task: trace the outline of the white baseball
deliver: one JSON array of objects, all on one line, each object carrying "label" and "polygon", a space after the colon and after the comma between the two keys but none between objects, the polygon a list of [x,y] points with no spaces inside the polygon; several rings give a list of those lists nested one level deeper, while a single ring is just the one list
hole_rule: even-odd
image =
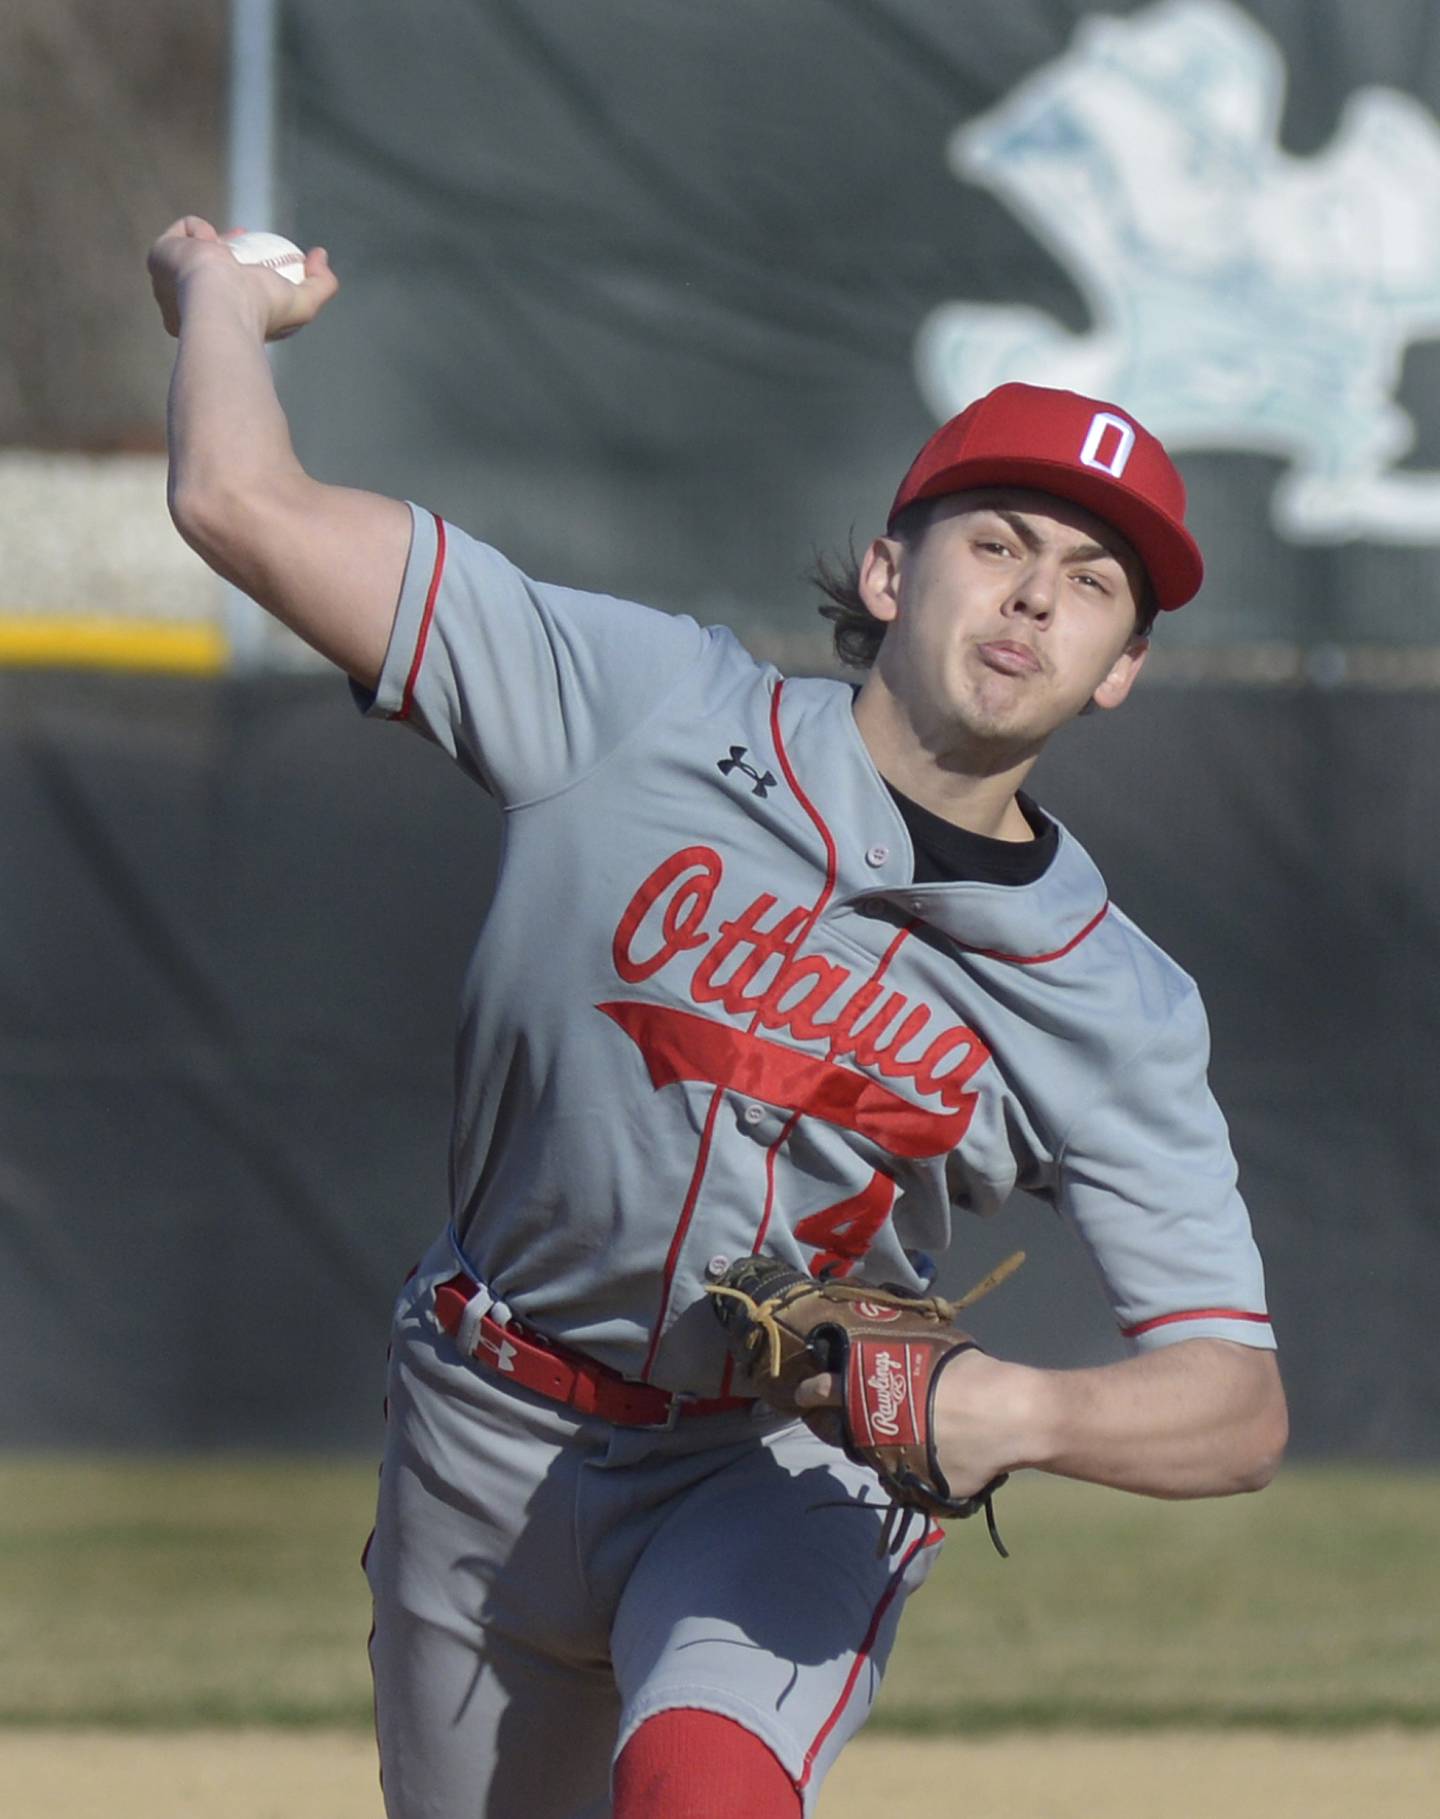
[{"label": "white baseball", "polygon": [[259,265],[297,285],[304,280],[304,252],[288,239],[274,233],[257,231],[238,234],[223,241],[238,262],[248,265]]}]

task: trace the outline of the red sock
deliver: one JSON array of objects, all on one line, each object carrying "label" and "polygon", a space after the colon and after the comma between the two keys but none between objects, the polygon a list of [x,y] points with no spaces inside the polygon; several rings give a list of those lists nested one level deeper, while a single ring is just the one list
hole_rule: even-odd
[{"label": "red sock", "polygon": [[614,1819],[763,1819],[800,1819],[802,1800],[788,1774],[767,1745],[734,1720],[706,1711],[678,1707],[658,1714],[642,1723],[626,1744],[614,1769]]}]

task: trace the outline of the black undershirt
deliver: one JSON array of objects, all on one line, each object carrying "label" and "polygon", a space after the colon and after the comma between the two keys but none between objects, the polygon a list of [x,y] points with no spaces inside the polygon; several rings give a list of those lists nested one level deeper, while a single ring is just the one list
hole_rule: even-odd
[{"label": "black undershirt", "polygon": [[1035,835],[1030,841],[1014,842],[983,836],[948,822],[886,784],[909,832],[915,856],[914,882],[920,884],[963,881],[1005,885],[1022,885],[1034,882],[1047,870],[1058,848],[1058,828],[1029,797],[1021,793],[1016,800]]}]

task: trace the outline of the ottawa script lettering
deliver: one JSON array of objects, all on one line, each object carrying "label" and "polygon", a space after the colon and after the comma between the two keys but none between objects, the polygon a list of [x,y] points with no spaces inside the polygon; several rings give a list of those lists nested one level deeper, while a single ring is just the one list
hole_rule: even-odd
[{"label": "ottawa script lettering", "polygon": [[[626,984],[639,985],[695,956],[686,991],[692,1003],[750,1020],[746,1031],[726,1030],[726,1040],[697,1041],[690,1013],[633,1005],[601,1005],[646,1050],[654,1080],[708,1077],[767,1098],[763,1082],[777,1078],[776,1044],[764,1042],[759,1032],[778,1032],[802,1043],[824,1042],[827,1061],[788,1069],[791,1091],[781,1102],[861,1129],[882,1124],[881,1111],[911,1112],[910,1129],[895,1146],[899,1154],[934,1154],[960,1141],[977,1097],[968,1085],[991,1054],[983,1039],[963,1023],[936,1028],[932,1009],[884,983],[885,958],[866,979],[838,961],[798,951],[815,913],[807,907],[782,908],[774,893],[763,892],[735,916],[712,923],[713,904],[725,869],[715,850],[697,845],[679,850],[657,866],[636,891],[618,922],[611,947],[615,971]],[[928,1115],[886,1092],[886,1109],[872,1100],[856,1105],[857,1071],[886,1080],[910,1082],[923,1097],[937,1100],[947,1115],[928,1113],[929,1133],[916,1127]]]}]

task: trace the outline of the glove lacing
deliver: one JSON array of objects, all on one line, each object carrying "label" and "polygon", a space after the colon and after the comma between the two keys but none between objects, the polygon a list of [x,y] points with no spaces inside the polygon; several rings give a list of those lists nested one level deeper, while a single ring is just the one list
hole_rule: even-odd
[{"label": "glove lacing", "polygon": [[[1026,1261],[1023,1249],[1010,1255],[954,1302],[938,1295],[918,1299],[902,1292],[832,1280],[825,1281],[825,1294],[832,1299],[874,1302],[932,1316],[938,1325],[954,1325],[957,1315],[1007,1280]],[[782,1334],[777,1315],[796,1294],[812,1292],[808,1282],[795,1282],[760,1303],[741,1289],[721,1284],[704,1284],[707,1294],[740,1302],[752,1323],[746,1342],[753,1354],[762,1342],[768,1345],[770,1376],[778,1377],[782,1367]],[[892,1498],[876,1553],[896,1553],[904,1542],[911,1516],[925,1511]],[[1010,1556],[998,1530],[993,1507],[993,1495],[1006,1481],[1009,1474],[1000,1474],[969,1498],[954,1501],[984,1510],[989,1536],[998,1554],[1007,1560]],[[926,1438],[931,1474],[943,1497],[949,1498],[948,1480],[940,1469],[932,1435]],[[847,1501],[837,1500],[812,1507],[857,1507]],[[929,1496],[931,1488],[917,1482],[918,1488]]]}]

